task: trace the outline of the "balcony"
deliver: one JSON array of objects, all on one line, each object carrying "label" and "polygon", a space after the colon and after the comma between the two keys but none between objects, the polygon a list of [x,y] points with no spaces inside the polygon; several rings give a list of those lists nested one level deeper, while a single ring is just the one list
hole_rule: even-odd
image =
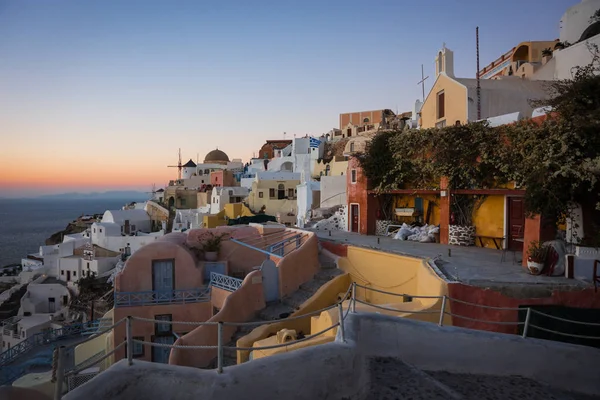
[{"label": "balcony", "polygon": [[206,288],[185,289],[162,291],[125,292],[114,292],[114,307],[139,306],[169,304],[181,304],[203,302],[210,300],[210,289]]},{"label": "balcony", "polygon": [[243,282],[243,280],[233,277],[213,272],[210,272],[210,285],[214,287],[218,288],[232,292],[240,288]]}]

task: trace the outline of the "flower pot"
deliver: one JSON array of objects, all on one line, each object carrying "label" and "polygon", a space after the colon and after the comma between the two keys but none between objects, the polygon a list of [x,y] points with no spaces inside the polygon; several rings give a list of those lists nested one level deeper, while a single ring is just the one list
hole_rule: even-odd
[{"label": "flower pot", "polygon": [[218,252],[205,252],[204,255],[206,261],[216,261],[218,257]]},{"label": "flower pot", "polygon": [[543,263],[536,262],[529,259],[527,261],[527,268],[529,273],[533,275],[540,275],[544,267]]}]

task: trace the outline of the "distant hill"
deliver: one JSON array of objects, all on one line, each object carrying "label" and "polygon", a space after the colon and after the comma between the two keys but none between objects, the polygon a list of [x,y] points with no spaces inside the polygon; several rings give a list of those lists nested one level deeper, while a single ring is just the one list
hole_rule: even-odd
[{"label": "distant hill", "polygon": [[82,193],[76,192],[57,194],[37,196],[38,199],[67,199],[71,200],[82,199],[104,199],[108,200],[117,199],[123,199],[129,201],[136,201],[147,200],[151,194],[137,191],[107,191],[105,192],[100,192]]}]

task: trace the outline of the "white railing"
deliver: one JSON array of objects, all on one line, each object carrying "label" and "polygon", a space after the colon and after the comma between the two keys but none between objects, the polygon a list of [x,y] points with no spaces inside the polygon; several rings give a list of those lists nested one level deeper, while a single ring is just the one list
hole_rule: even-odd
[{"label": "white railing", "polygon": [[210,272],[210,286],[216,287],[222,289],[227,290],[232,292],[237,290],[242,286],[243,280],[226,275],[221,274],[214,272]]},{"label": "white railing", "polygon": [[[168,321],[128,316],[101,333],[107,332],[124,322],[126,323],[126,339],[110,352],[96,359],[86,360],[65,375],[64,368],[64,359],[67,349],[62,345],[57,352],[57,362],[53,370],[56,374],[55,399],[60,399],[62,395],[62,383],[66,377],[75,375],[103,361],[114,354],[117,350],[126,344],[126,355],[128,366],[133,365],[133,343],[155,347],[163,347],[192,350],[205,350],[210,349],[217,350],[217,373],[223,373],[224,350],[248,351],[274,349],[286,347],[313,339],[331,330],[339,327],[339,336],[342,342],[346,341],[344,322],[350,313],[356,313],[356,304],[360,303],[368,307],[399,313],[420,314],[439,314],[438,326],[443,326],[445,316],[472,321],[501,325],[523,326],[522,338],[528,338],[529,328],[534,328],[546,332],[582,339],[600,340],[600,336],[580,335],[557,331],[531,324],[531,315],[535,314],[563,322],[579,325],[600,327],[600,323],[583,322],[554,316],[529,308],[501,307],[482,305],[452,298],[448,296],[423,296],[393,293],[364,286],[353,282],[339,301],[328,307],[301,315],[276,320],[245,322],[214,322]],[[252,326],[267,325],[279,322],[286,322],[311,317],[336,308],[338,312],[338,321],[321,331],[296,340],[270,346],[252,347],[225,346],[223,326]],[[217,345],[183,345],[165,344],[133,339],[132,332],[132,325],[134,321],[154,324],[158,323],[176,325],[217,326]],[[357,288],[404,298],[415,298],[438,299],[442,301],[439,309],[414,310],[403,310],[370,303],[357,298]],[[495,321],[472,318],[447,311],[447,305],[452,302],[488,309],[526,312],[525,321]],[[68,346],[73,347],[92,339],[90,338]],[[343,303],[348,300],[345,311]]]}]

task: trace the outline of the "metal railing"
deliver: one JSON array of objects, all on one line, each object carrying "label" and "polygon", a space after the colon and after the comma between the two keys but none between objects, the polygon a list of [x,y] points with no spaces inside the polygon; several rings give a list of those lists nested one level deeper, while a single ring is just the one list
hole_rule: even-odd
[{"label": "metal railing", "polygon": [[222,289],[233,292],[240,288],[242,286],[243,280],[226,275],[221,274],[214,272],[210,272],[210,286],[216,287]]},{"label": "metal railing", "polygon": [[91,321],[86,323],[69,325],[56,329],[46,331],[33,335],[0,354],[0,367],[7,365],[23,354],[33,349],[76,334],[81,334],[90,328],[97,321]]},{"label": "metal railing", "polygon": [[[217,351],[217,373],[223,373],[224,350],[247,351],[276,349],[290,346],[316,338],[335,328],[339,328],[339,337],[342,342],[346,342],[346,336],[344,323],[350,313],[357,313],[356,303],[377,309],[398,313],[439,315],[439,319],[435,318],[439,326],[444,326],[444,316],[491,324],[523,326],[522,338],[529,338],[529,328],[538,329],[547,332],[577,338],[600,340],[600,337],[561,332],[538,326],[531,323],[531,316],[535,314],[567,323],[580,325],[600,327],[600,323],[593,323],[573,320],[554,316],[535,310],[530,307],[525,308],[489,306],[469,302],[447,296],[425,296],[402,294],[385,291],[362,285],[353,282],[339,301],[328,307],[301,315],[276,320],[245,322],[210,322],[172,321],[158,320],[129,316],[119,321],[102,333],[107,332],[122,323],[126,322],[126,339],[109,353],[101,356],[95,355],[92,361],[87,360],[72,369],[65,374],[64,361],[65,347],[59,348],[58,354],[57,383],[81,373],[111,356],[122,346],[126,346],[126,356],[128,365],[132,366],[134,357],[133,352],[134,344],[155,347],[163,347],[190,350],[204,350],[211,349]],[[287,322],[303,318],[308,318],[336,308],[339,320],[321,331],[299,339],[268,346],[250,347],[225,346],[224,326],[230,326],[236,327],[265,325],[281,322]],[[217,326],[217,345],[179,345],[150,342],[133,338],[132,326],[134,321],[157,324],[208,326]],[[426,299],[433,299],[442,300],[439,309],[434,308],[419,310],[415,310],[394,308],[368,302],[357,298],[357,288],[403,298]],[[453,302],[486,309],[526,312],[525,321],[499,321],[485,320],[464,316],[448,311],[448,305]],[[56,385],[55,399],[60,399],[62,394],[62,385]],[[70,346],[76,346],[92,338],[89,338]],[[83,381],[89,380],[87,376],[79,378]],[[347,301],[344,311],[344,301]]]},{"label": "metal railing", "polygon": [[188,289],[157,291],[125,292],[114,292],[114,303],[115,307],[137,306],[163,304],[204,302],[210,300],[210,292],[209,288],[205,287],[205,288]]}]

